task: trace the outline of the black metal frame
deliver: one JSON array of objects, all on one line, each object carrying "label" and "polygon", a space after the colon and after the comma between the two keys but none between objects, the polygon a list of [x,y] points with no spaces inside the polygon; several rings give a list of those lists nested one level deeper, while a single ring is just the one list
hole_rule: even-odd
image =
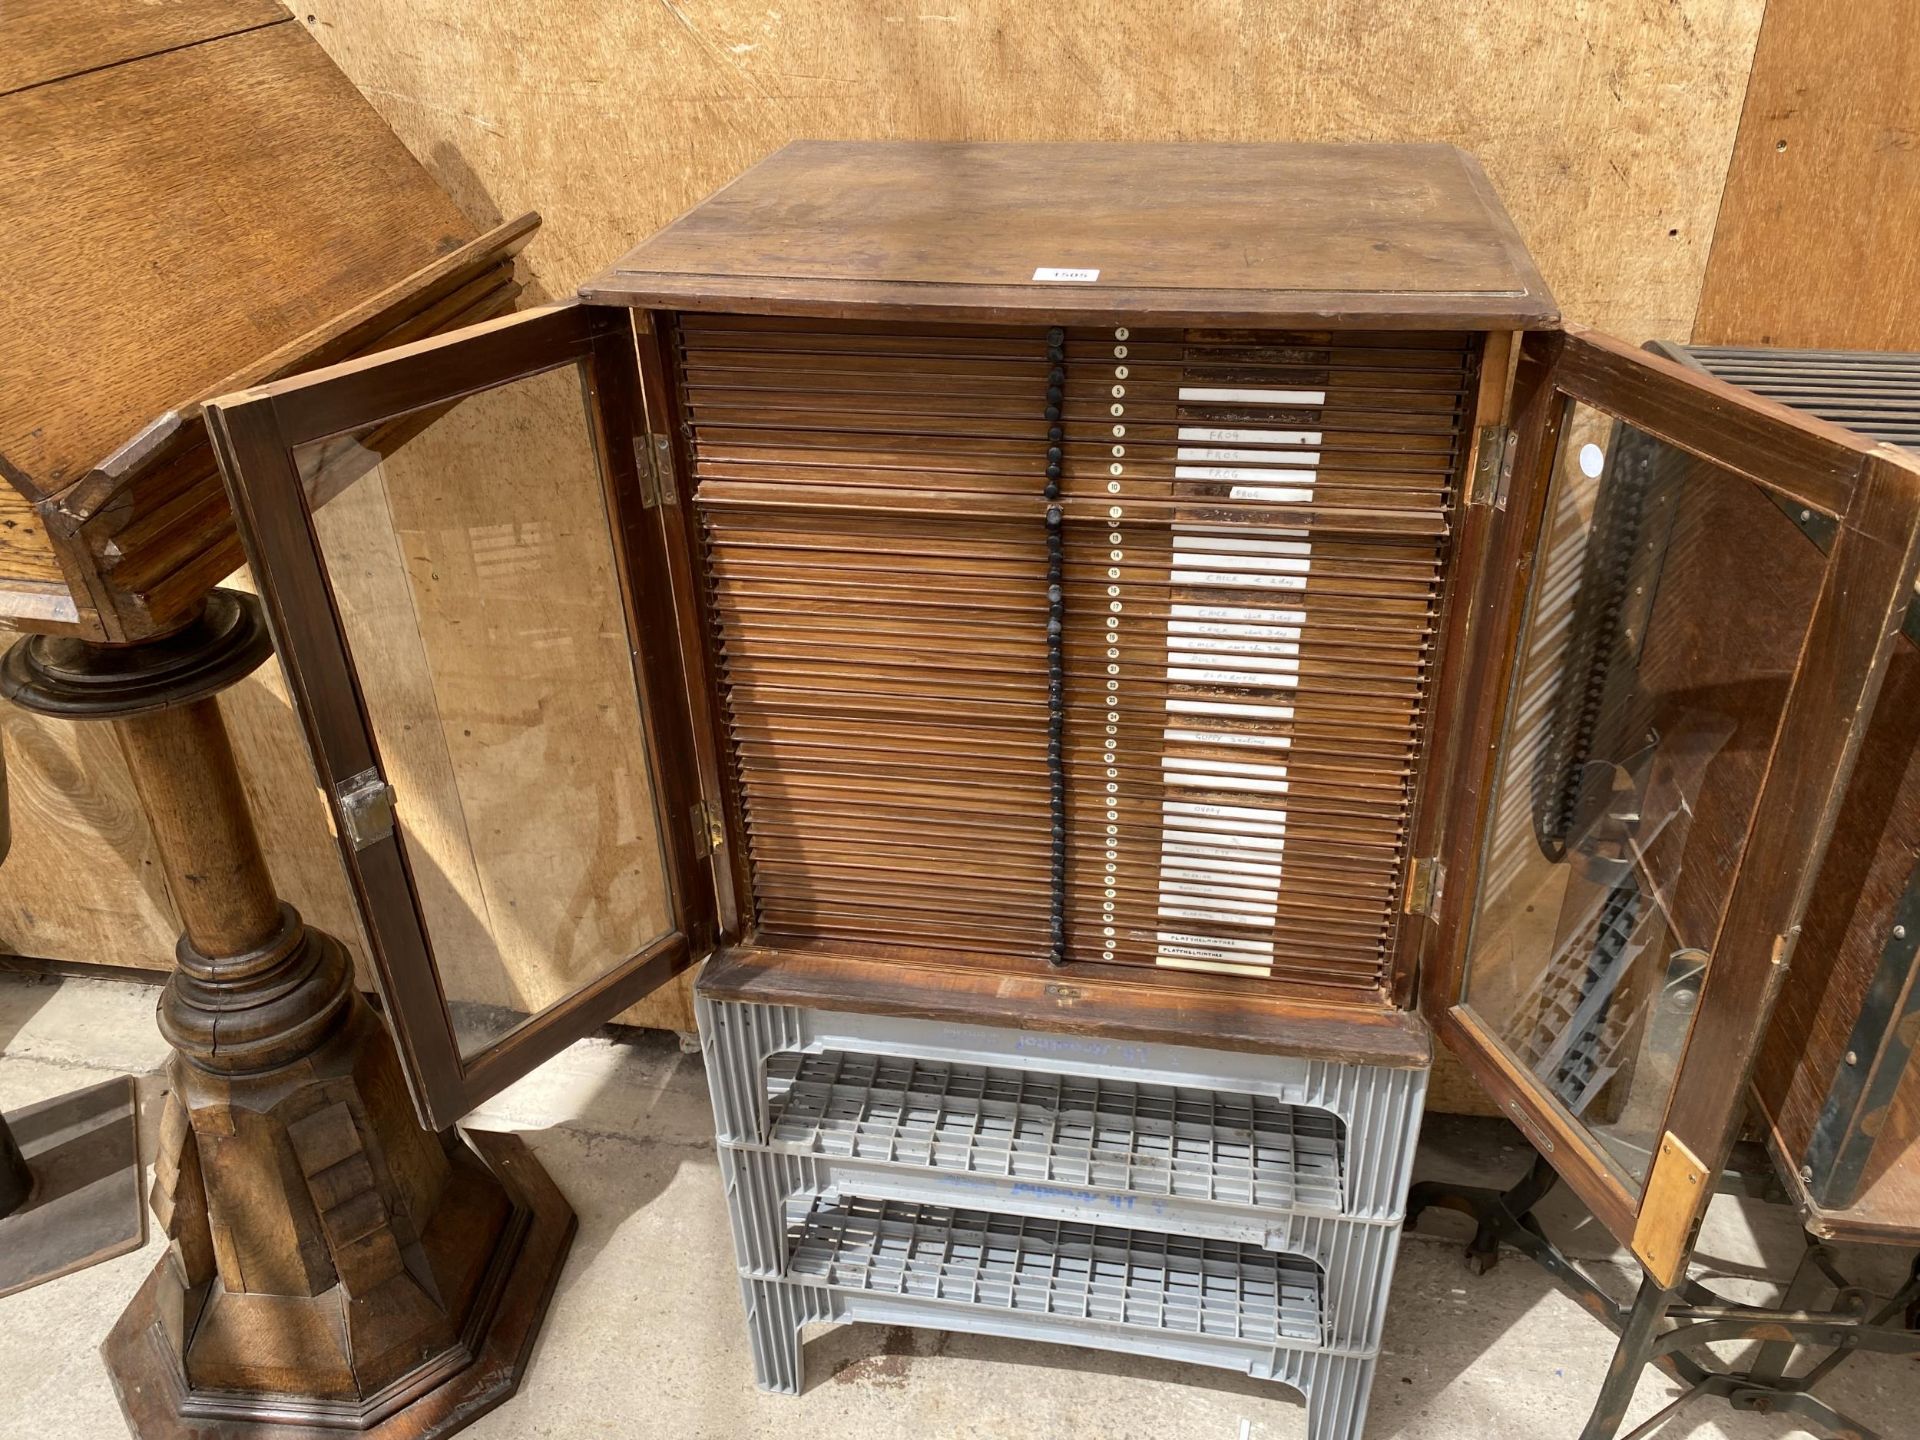
[{"label": "black metal frame", "polygon": [[[1787,1414],[1827,1440],[1880,1440],[1877,1433],[1812,1395],[1813,1388],[1857,1352],[1920,1355],[1920,1257],[1916,1257],[1908,1283],[1879,1309],[1869,1312],[1870,1294],[1847,1280],[1827,1243],[1807,1233],[1805,1249],[1777,1307],[1753,1306],[1727,1300],[1690,1277],[1669,1291],[1645,1277],[1633,1302],[1623,1305],[1549,1238],[1532,1211],[1554,1188],[1560,1178],[1545,1156],[1537,1156],[1527,1175],[1507,1190],[1423,1182],[1411,1188],[1404,1225],[1410,1230],[1429,1207],[1454,1210],[1476,1220],[1476,1232],[1464,1251],[1469,1269],[1482,1276],[1498,1262],[1499,1246],[1508,1243],[1552,1275],[1569,1296],[1616,1333],[1619,1342],[1580,1440],[1644,1440],[1693,1400],[1718,1396],[1737,1410]],[[1652,1363],[1688,1389],[1625,1435],[1618,1433],[1641,1374]],[[1742,1145],[1718,1187],[1785,1201],[1763,1152]],[[1714,1369],[1683,1352],[1704,1344],[1743,1340],[1764,1342],[1743,1370]],[[1797,1346],[1824,1348],[1828,1353],[1794,1377],[1785,1372]],[[1808,1307],[1824,1280],[1836,1290],[1831,1309]]]},{"label": "black metal frame", "polygon": [[1859,1063],[1841,1062],[1801,1158],[1801,1176],[1815,1205],[1837,1209],[1852,1203],[1860,1191],[1877,1136],[1877,1127],[1862,1123],[1862,1117],[1885,1114],[1911,1060],[1915,1020],[1920,1014],[1920,986],[1906,985],[1920,952],[1920,860],[1909,874],[1844,1052]]}]

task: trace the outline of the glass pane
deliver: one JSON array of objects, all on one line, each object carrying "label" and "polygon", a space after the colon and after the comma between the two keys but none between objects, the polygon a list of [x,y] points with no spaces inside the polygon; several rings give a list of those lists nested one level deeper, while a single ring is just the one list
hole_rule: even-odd
[{"label": "glass pane", "polygon": [[1763,489],[1589,408],[1572,406],[1556,461],[1509,708],[1469,949],[1464,1001],[1525,1071],[1586,1127],[1632,1189],[1639,1189],[1662,1123],[1823,570],[1824,556]]},{"label": "glass pane", "polygon": [[602,486],[577,367],[566,366],[360,433],[302,446],[295,454],[387,777],[397,792],[397,826],[412,869],[438,972],[463,1055],[472,1058],[525,1020],[611,970],[672,927],[637,691]]}]

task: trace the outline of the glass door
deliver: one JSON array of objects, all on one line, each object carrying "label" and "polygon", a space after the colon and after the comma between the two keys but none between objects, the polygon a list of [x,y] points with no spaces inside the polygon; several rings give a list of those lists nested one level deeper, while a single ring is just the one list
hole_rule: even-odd
[{"label": "glass door", "polygon": [[1442,1034],[1612,1231],[1665,1280],[1683,1260],[1744,1108],[1744,1094],[1862,726],[1913,586],[1919,490],[1914,460],[1594,334],[1529,336],[1515,394],[1521,429],[1514,493],[1478,597],[1480,631],[1448,872],[1466,880],[1441,918],[1440,955],[1425,998]]},{"label": "glass door", "polygon": [[329,803],[362,929],[424,1122],[442,1129],[539,1062],[682,970],[713,941],[713,897],[662,518],[627,311],[572,305],[537,311],[216,401],[206,407],[243,537]]}]

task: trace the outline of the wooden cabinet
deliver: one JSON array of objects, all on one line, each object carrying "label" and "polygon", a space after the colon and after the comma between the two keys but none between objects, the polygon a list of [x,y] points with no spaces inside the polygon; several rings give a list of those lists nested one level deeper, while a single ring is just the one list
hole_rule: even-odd
[{"label": "wooden cabinet", "polygon": [[[1434,1027],[1656,1275],[1678,1265],[1731,1135],[1920,555],[1920,468],[1908,457],[1600,335],[1565,326],[1476,164],[1447,146],[833,145],[791,145],[686,215],[561,306],[212,402],[213,433],[333,813],[423,1115],[439,1126],[701,955],[713,997],[1417,1067]],[[353,557],[327,517],[361,487],[407,485],[427,516],[473,444],[550,477],[471,529],[462,567],[409,575],[422,644],[439,624],[489,625],[535,681],[475,745],[560,762],[554,804],[576,839],[551,882],[591,923],[532,886],[507,894],[433,864],[433,807],[410,802],[407,698],[382,689],[380,647],[413,640],[339,598]],[[568,954],[568,984],[517,1010],[490,999],[486,930],[525,922]],[[556,674],[626,748],[617,763],[568,748]],[[587,607],[609,644],[553,654],[555,607]],[[1827,551],[1750,542],[1806,514],[1834,522]],[[572,521],[589,495],[606,521],[589,537]]]}]

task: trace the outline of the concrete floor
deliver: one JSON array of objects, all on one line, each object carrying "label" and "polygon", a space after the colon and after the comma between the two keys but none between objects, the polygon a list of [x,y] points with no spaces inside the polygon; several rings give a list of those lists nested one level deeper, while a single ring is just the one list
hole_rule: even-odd
[{"label": "concrete floor", "polygon": [[[580,1230],[522,1391],[467,1432],[478,1439],[619,1436],[802,1440],[1098,1437],[1102,1440],[1292,1440],[1305,1435],[1304,1410],[1291,1391],[1224,1372],[1066,1348],[860,1326],[819,1331],[806,1346],[808,1389],[800,1399],[767,1396],[753,1389],[700,1061],[680,1054],[671,1036],[649,1035],[579,1044],[473,1118],[476,1126],[520,1130],[579,1212]],[[1368,1432],[1370,1440],[1573,1440],[1582,1426],[1612,1349],[1610,1336],[1529,1263],[1513,1255],[1479,1279],[1462,1266],[1456,1217],[1434,1216],[1402,1248]],[[95,1349],[161,1248],[152,1239],[145,1250],[0,1302],[0,1436],[56,1440],[107,1440],[126,1433]],[[144,1076],[150,1149],[164,1048],[152,1025],[153,989],[96,982],[0,979],[0,1108],[9,1109],[126,1072]],[[1721,1197],[1702,1243],[1703,1266],[1720,1275],[1778,1274],[1800,1242],[1789,1211]],[[1920,1361],[1869,1354],[1844,1367],[1821,1392],[1890,1439],[1920,1435]],[[1474,1180],[1517,1178],[1532,1156],[1516,1140],[1484,1122],[1429,1121],[1420,1173]],[[1734,1414],[1710,1400],[1683,1411],[1660,1435],[1758,1440],[1804,1433],[1780,1418]],[[1624,1296],[1632,1275],[1588,1216],[1559,1195],[1546,1208],[1550,1230],[1577,1255],[1612,1271]],[[1906,1258],[1872,1249],[1847,1252],[1848,1263],[1884,1294],[1903,1275]],[[1655,1372],[1643,1381],[1630,1417],[1637,1423],[1677,1392]]]}]

